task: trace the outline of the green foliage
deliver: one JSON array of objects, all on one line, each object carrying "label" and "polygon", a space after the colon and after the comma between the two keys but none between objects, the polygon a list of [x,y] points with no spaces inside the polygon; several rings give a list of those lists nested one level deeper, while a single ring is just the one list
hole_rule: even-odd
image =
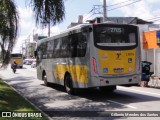
[{"label": "green foliage", "polygon": [[64,18],[65,14],[63,13],[65,13],[65,9],[64,5],[63,0],[31,0],[31,5],[33,6],[33,10],[35,13],[35,17],[36,23],[37,25],[41,25],[43,27],[47,25],[49,23],[53,24],[51,25],[56,25],[54,24],[61,22]]},{"label": "green foliage", "polygon": [[[9,63],[10,59],[10,54],[12,51],[18,34],[19,22],[19,15],[17,11],[17,8],[14,2],[14,0],[0,0],[0,47],[2,63],[2,67],[6,67]],[[42,27],[47,27],[45,26],[48,25],[49,22],[52,25],[54,25],[63,21],[65,14],[65,9],[63,0],[30,0],[30,4],[35,14],[35,19],[36,25],[40,25]]]},{"label": "green foliage", "polygon": [[[28,102],[16,92],[9,86],[6,84],[1,80],[0,81],[0,111],[4,111],[19,112],[40,112],[37,109]],[[29,119],[36,120],[47,120],[47,118],[46,117],[42,115],[44,117],[40,118],[23,118],[24,119],[23,120],[27,119],[25,120],[31,120]],[[12,118],[12,120],[15,119],[17,120],[22,119],[22,118]],[[3,118],[3,120],[7,120],[10,118]],[[1,117],[0,119],[1,120]]]},{"label": "green foliage", "polygon": [[10,59],[10,57],[9,56],[12,51],[13,47],[14,46],[18,31],[18,20],[19,18],[17,10],[15,4],[12,0],[0,0],[0,44],[1,50],[2,56],[1,54],[2,60],[2,65],[5,66],[9,63]]}]

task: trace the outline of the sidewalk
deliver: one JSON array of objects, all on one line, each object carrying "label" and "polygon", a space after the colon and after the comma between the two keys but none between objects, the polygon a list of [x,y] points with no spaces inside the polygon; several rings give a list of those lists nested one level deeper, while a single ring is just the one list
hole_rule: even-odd
[{"label": "sidewalk", "polygon": [[160,90],[160,77],[156,77],[158,76],[154,77],[152,76],[151,75],[150,80],[148,84],[148,86],[156,88],[159,88]]},{"label": "sidewalk", "polygon": [[139,85],[142,87],[147,87],[156,88],[160,89],[160,78],[158,77],[154,77],[152,76],[149,81],[147,85],[147,81],[141,81]]}]

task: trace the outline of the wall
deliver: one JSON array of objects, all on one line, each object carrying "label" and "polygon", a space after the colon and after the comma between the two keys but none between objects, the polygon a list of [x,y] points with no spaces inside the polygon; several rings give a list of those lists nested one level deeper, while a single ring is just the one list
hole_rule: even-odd
[{"label": "wall", "polygon": [[141,50],[141,61],[145,61],[146,59],[146,50],[143,49],[143,33],[144,31],[148,31],[149,27],[148,29],[148,25],[138,25],[139,29],[140,38]]}]

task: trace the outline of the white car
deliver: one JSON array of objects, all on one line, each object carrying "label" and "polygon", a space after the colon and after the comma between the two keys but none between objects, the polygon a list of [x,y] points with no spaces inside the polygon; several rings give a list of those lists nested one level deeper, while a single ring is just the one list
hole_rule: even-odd
[{"label": "white car", "polygon": [[36,62],[34,61],[33,63],[32,61],[31,68],[35,68],[36,66]]},{"label": "white car", "polygon": [[27,60],[25,64],[27,65],[31,65],[33,62],[28,60],[28,62]]}]

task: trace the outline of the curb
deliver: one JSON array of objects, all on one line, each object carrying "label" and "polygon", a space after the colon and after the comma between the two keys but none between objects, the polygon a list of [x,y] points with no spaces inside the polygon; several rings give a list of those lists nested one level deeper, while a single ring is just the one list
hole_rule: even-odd
[{"label": "curb", "polygon": [[54,120],[52,118],[45,113],[35,105],[31,102],[29,101],[30,100],[25,97],[18,91],[13,87],[10,85],[5,81],[4,82],[5,78],[4,80],[2,76],[1,75],[0,79],[4,81],[3,82],[10,86],[16,93],[17,91],[17,95],[18,94],[22,97],[34,107],[46,117],[50,120]]}]

